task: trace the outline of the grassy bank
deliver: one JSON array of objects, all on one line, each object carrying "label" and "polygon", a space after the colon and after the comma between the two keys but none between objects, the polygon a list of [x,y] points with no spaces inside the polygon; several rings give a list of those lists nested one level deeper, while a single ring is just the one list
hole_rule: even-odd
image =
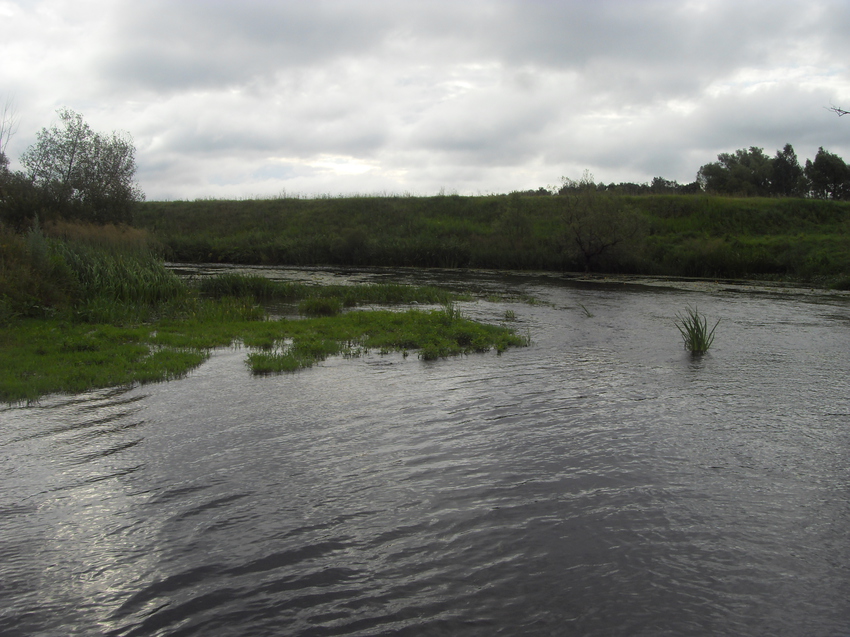
[{"label": "grassy bank", "polygon": [[[246,363],[253,373],[262,374],[303,369],[332,355],[359,356],[371,350],[415,352],[423,360],[525,345],[528,340],[506,327],[481,324],[462,317],[454,304],[458,296],[438,288],[391,285],[367,285],[320,287],[269,281],[260,277],[226,275],[189,286],[163,267],[149,238],[134,230],[94,228],[73,239],[53,229],[53,236],[37,230],[21,236],[0,227],[0,401],[12,403],[56,392],[77,392],[99,387],[166,380],[182,376],[205,360],[213,347],[236,345],[246,348]],[[271,300],[293,302],[303,318],[269,320],[260,303]],[[442,305],[439,310],[413,309],[402,311],[351,309],[361,306],[415,303]],[[113,233],[107,240],[94,235]]]},{"label": "grassy bank", "polygon": [[[569,225],[568,197],[508,196],[369,197],[227,201],[151,202],[142,204],[135,220],[164,246],[169,257],[177,261],[255,264],[394,266],[582,271],[588,265],[576,245],[574,228]],[[640,231],[602,252],[590,265],[597,272],[706,277],[775,277],[843,279],[850,276],[850,203],[801,199],[750,199],[684,195],[615,197],[613,206],[640,219]]]}]

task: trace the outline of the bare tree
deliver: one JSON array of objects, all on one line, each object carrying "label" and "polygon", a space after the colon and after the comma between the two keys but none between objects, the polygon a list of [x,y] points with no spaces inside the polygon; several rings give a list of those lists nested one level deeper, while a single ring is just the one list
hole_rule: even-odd
[{"label": "bare tree", "polygon": [[575,188],[563,188],[561,197],[566,233],[560,241],[565,247],[571,245],[587,272],[592,271],[601,257],[630,242],[639,241],[644,231],[643,220],[637,212],[625,205],[621,198],[598,192],[590,179],[586,177],[578,182],[569,182]]},{"label": "bare tree", "polygon": [[6,154],[6,149],[11,138],[17,131],[17,115],[14,103],[11,97],[7,97],[0,107],[0,169],[5,168],[8,164],[8,158]]}]

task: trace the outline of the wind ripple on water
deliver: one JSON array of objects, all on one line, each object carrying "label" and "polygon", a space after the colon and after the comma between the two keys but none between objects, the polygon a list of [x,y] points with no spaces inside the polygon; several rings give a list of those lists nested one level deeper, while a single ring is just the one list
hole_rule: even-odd
[{"label": "wind ripple on water", "polygon": [[[253,379],[244,368],[242,351],[221,351],[185,381],[47,400],[38,406],[0,411],[3,489],[0,498],[0,633],[7,635],[277,635],[469,634],[474,635],[840,634],[850,627],[848,474],[846,306],[830,306],[827,318],[814,320],[811,303],[713,298],[725,327],[710,355],[698,360],[683,354],[673,327],[662,323],[688,300],[669,293],[540,287],[553,304],[515,308],[518,318],[533,329],[534,347],[431,364],[395,356],[330,361],[299,374]],[[581,302],[594,316],[574,310]]]}]

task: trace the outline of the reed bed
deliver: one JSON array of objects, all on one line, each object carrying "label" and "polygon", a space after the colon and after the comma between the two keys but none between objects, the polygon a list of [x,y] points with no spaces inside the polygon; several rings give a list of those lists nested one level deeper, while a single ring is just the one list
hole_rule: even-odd
[{"label": "reed bed", "polygon": [[137,252],[115,253],[79,244],[59,243],[59,252],[75,275],[83,298],[104,298],[120,302],[130,302],[134,304],[150,305],[185,297],[187,293],[185,284],[171,272],[151,252]]}]

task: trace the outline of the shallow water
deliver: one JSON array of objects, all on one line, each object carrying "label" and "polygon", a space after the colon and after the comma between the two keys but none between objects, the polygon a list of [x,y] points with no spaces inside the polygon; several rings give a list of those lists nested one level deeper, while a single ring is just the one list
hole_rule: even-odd
[{"label": "shallow water", "polygon": [[[295,374],[254,379],[244,365],[245,351],[224,349],[183,381],[46,398],[35,406],[0,408],[0,635],[670,635],[850,635],[850,297],[705,283],[691,289],[568,281],[552,276],[392,271],[261,270],[272,276],[305,280],[399,280],[473,287],[477,293],[533,294],[542,304],[475,302],[461,304],[469,316],[498,323],[512,309],[518,329],[530,331],[533,347],[428,363],[399,355],[332,360]],[[671,318],[689,304],[722,321],[711,353],[696,360],[685,352]]]}]

